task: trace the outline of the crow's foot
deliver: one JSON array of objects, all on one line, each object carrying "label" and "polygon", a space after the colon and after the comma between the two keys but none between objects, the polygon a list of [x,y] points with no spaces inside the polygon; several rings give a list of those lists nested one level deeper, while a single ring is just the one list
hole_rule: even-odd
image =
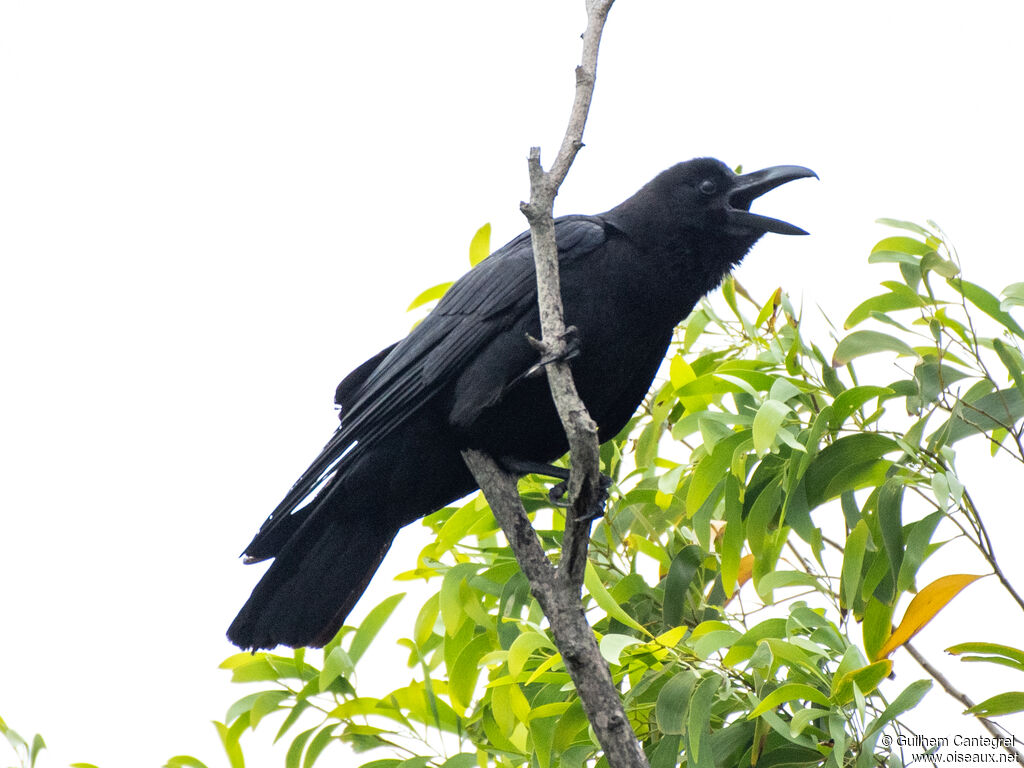
[{"label": "crow's foot", "polygon": [[540,372],[545,366],[555,362],[567,362],[578,356],[581,350],[578,328],[574,324],[566,327],[564,334],[560,337],[564,345],[564,351],[560,353],[549,351],[543,342],[527,334],[527,340],[533,347],[542,353],[538,361],[524,374],[524,378],[533,376]]},{"label": "crow's foot", "polygon": [[[598,497],[585,513],[583,521],[591,521],[601,518],[604,514],[604,509],[612,482],[609,476],[603,474],[599,475]],[[566,479],[554,485],[548,493],[549,500],[554,506],[566,508],[569,504],[564,498],[568,489],[568,480]]]}]

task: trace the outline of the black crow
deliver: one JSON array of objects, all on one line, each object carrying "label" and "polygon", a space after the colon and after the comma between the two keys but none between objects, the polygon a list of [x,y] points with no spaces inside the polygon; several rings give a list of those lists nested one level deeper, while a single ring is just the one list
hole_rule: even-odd
[{"label": "black crow", "polygon": [[[228,638],[243,649],[324,645],[333,637],[366,587],[401,527],[473,491],[477,487],[460,454],[464,448],[481,449],[509,468],[549,462],[566,452],[567,443],[543,375],[527,375],[539,357],[526,338],[540,335],[531,239],[527,231],[488,257],[451,287],[435,308],[408,336],[359,366],[336,388],[342,423],[320,454],[266,521],[243,553],[246,563],[275,558],[228,630]],[[678,164],[660,174],[622,204],[596,216],[572,215],[555,220],[566,323],[577,328],[571,366],[578,391],[598,427],[601,442],[612,438],[623,428],[646,395],[676,328],[703,295],[715,288],[764,233],[807,234],[797,226],[750,212],[752,200],[783,183],[816,174],[800,166],[778,166],[739,176],[718,160],[704,158]]]}]

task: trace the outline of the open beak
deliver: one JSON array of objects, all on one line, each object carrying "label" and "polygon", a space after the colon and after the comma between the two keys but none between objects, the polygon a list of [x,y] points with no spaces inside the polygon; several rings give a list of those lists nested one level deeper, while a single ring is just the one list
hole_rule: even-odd
[{"label": "open beak", "polygon": [[730,225],[745,232],[770,232],[789,235],[804,235],[808,234],[805,230],[783,221],[750,212],[750,204],[757,198],[771,190],[788,182],[801,178],[811,177],[818,178],[816,172],[801,166],[785,165],[771,167],[736,177],[734,188],[729,192],[727,216]]}]

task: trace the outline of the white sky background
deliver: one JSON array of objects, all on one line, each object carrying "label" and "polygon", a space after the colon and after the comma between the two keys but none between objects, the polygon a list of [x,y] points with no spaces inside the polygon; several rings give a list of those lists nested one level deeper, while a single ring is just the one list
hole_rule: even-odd
[{"label": "white sky background", "polygon": [[[583,23],[582,2],[547,1],[426,3],[254,2],[8,2],[0,3],[0,307],[3,356],[0,438],[0,715],[24,735],[40,730],[50,743],[43,767],[87,760],[108,768],[157,765],[178,752],[223,764],[211,721],[244,692],[215,667],[232,650],[222,634],[260,574],[235,557],[334,429],[333,386],[355,365],[408,330],[404,307],[422,288],[464,272],[469,237],[490,220],[496,247],[526,227],[517,204],[527,193],[525,156],[534,143],[552,160],[568,113]],[[781,285],[840,320],[888,274],[865,263],[881,216],[938,220],[956,242],[968,276],[994,290],[1024,278],[1016,229],[1021,216],[1020,90],[1024,12],[1017,4],[756,2],[704,3],[621,0],[608,21],[586,143],[555,207],[558,213],[594,213],[620,202],[660,170],[692,156],[712,155],[751,170],[779,162],[807,165],[822,176],[772,192],[755,207],[810,229],[812,238],[767,237],[742,266],[738,278],[758,297]],[[999,639],[1020,645],[1021,621],[988,579],[925,630],[934,649],[979,636],[980,621],[995,616]],[[974,485],[994,522],[1004,567],[1021,585],[1019,480]],[[895,668],[904,684],[924,676],[901,650]],[[398,586],[379,578],[354,618]],[[944,666],[967,689],[978,670],[954,662]],[[380,668],[400,666],[405,655],[380,643]],[[928,700],[955,712],[937,691]]]}]

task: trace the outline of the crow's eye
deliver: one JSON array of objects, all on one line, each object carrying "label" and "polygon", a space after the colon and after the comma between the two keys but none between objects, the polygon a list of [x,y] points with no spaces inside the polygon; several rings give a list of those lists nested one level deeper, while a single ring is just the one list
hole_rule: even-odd
[{"label": "crow's eye", "polygon": [[709,196],[714,194],[717,190],[716,184],[711,179],[706,179],[699,184],[698,188],[701,193]]}]

